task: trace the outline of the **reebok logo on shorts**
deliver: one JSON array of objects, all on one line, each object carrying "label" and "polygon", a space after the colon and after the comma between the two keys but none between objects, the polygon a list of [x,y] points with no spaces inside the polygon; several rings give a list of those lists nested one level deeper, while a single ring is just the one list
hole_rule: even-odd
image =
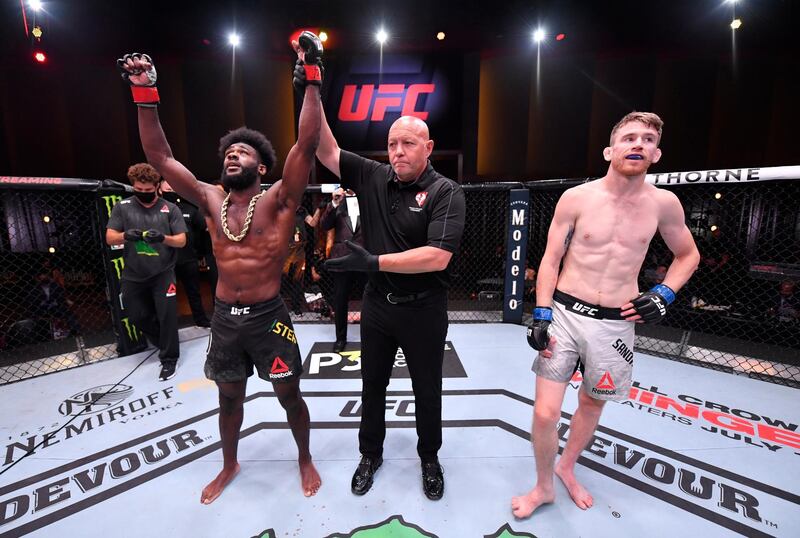
[{"label": "reebok logo on shorts", "polygon": [[174,283],[170,283],[166,293],[166,297],[172,297],[176,295],[176,288]]},{"label": "reebok logo on shorts", "polygon": [[602,394],[611,395],[616,394],[616,387],[610,374],[607,370],[603,375],[600,380],[596,386],[592,388],[592,392],[598,394]]},{"label": "reebok logo on shorts", "polygon": [[291,376],[292,374],[288,367],[282,359],[278,355],[274,360],[269,374],[271,379],[277,379]]}]

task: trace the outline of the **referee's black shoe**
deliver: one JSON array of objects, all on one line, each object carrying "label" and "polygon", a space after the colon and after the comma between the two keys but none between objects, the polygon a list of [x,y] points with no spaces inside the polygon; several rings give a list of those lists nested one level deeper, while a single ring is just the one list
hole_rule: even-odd
[{"label": "referee's black shoe", "polygon": [[356,495],[363,495],[371,489],[373,482],[373,477],[382,464],[382,457],[374,458],[362,455],[361,460],[352,478],[351,485],[351,491]]},{"label": "referee's black shoe", "polygon": [[438,500],[442,498],[444,491],[444,481],[442,468],[437,459],[433,461],[422,462],[422,482],[425,495],[431,500]]}]

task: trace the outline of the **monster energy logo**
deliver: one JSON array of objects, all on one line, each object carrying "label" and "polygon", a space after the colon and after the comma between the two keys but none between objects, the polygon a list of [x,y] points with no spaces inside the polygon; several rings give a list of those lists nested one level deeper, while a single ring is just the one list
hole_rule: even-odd
[{"label": "monster energy logo", "polygon": [[124,269],[124,258],[120,257],[113,259],[111,261],[113,264],[119,281],[121,278],[121,270]]},{"label": "monster energy logo", "polygon": [[110,218],[113,207],[123,198],[118,195],[110,195],[108,196],[103,196],[102,198],[105,202],[106,207],[108,216]]},{"label": "monster energy logo", "polygon": [[129,340],[138,342],[138,336],[139,332],[135,325],[131,322],[127,316],[121,320],[126,329],[128,334]]}]

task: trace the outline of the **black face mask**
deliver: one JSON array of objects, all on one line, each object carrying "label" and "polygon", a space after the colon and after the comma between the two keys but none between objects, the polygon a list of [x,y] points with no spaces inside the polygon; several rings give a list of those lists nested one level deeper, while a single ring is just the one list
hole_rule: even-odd
[{"label": "black face mask", "polygon": [[177,203],[179,199],[179,197],[177,193],[173,192],[165,192],[161,194],[163,198],[172,203]]},{"label": "black face mask", "polygon": [[151,203],[155,200],[156,196],[155,191],[148,192],[134,191],[134,195],[137,197],[139,201],[145,204]]}]

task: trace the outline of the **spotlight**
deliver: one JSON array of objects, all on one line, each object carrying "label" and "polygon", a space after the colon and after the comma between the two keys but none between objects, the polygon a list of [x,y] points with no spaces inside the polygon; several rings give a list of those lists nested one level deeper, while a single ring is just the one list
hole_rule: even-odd
[{"label": "spotlight", "polygon": [[46,223],[49,223],[51,219],[50,218],[50,217],[46,215],[43,217],[43,221]]},{"label": "spotlight", "polygon": [[52,246],[48,248],[48,252],[52,254],[53,253],[55,253],[56,249]]},{"label": "spotlight", "polygon": [[717,199],[718,200],[722,198],[722,194],[718,192],[714,195],[715,199]]},{"label": "spotlight", "polygon": [[39,63],[45,63],[47,58],[46,57],[46,56],[42,51],[38,51],[34,53],[34,59]]},{"label": "spotlight", "polygon": [[544,39],[545,35],[543,30],[541,29],[537,29],[533,34],[533,40],[537,43],[539,43]]},{"label": "spotlight", "polygon": [[386,31],[382,28],[376,33],[376,40],[382,45],[387,41],[388,37],[388,35]]},{"label": "spotlight", "polygon": [[741,19],[737,18],[735,20],[734,18],[730,24],[730,26],[734,31],[742,26],[742,22]]},{"label": "spotlight", "polygon": [[328,39],[328,35],[327,32],[323,31],[321,31],[318,36],[321,42],[325,43]]},{"label": "spotlight", "polygon": [[715,225],[712,225],[710,228],[710,229],[712,232],[717,230],[719,228]]},{"label": "spotlight", "polygon": [[437,40],[441,41],[445,39],[445,33],[440,31],[436,35]]},{"label": "spotlight", "polygon": [[240,44],[241,40],[239,35],[235,33],[230,33],[228,36],[228,42],[231,46],[236,47]]},{"label": "spotlight", "polygon": [[35,11],[39,11],[43,8],[43,4],[41,0],[30,0],[29,2],[29,6]]},{"label": "spotlight", "polygon": [[557,41],[561,41],[565,39],[566,38],[566,34],[562,33],[560,33],[556,35],[556,39]]}]

